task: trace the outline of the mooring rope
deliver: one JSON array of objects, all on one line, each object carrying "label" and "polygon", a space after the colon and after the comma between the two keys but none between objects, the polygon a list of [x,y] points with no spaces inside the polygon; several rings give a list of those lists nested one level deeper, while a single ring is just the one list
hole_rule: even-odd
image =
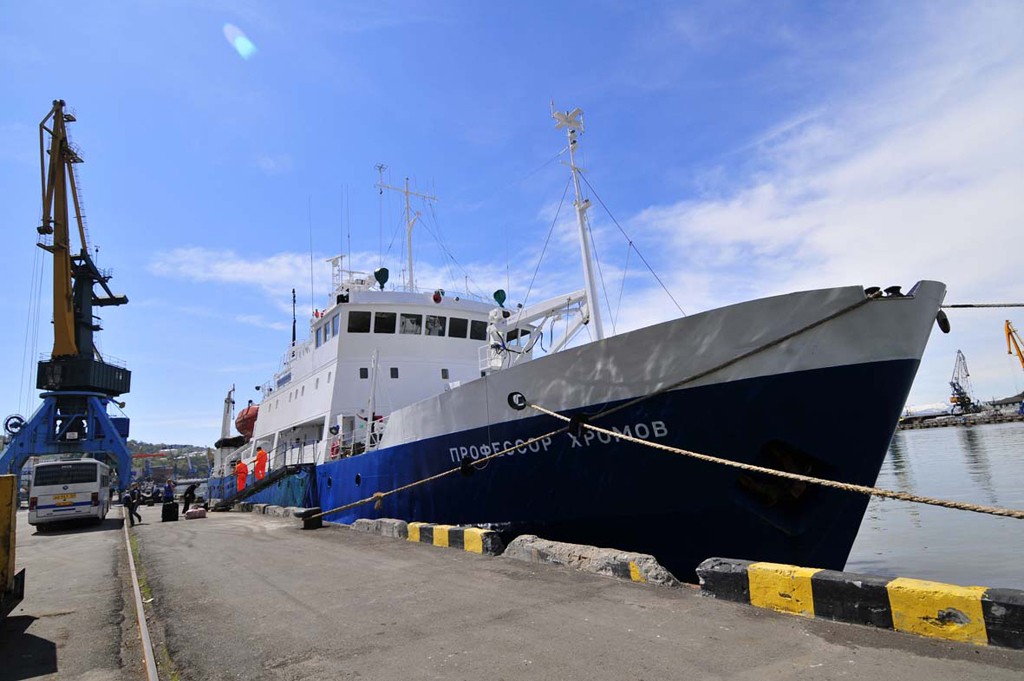
[{"label": "mooring rope", "polygon": [[988,304],[958,304],[942,305],[941,309],[962,308],[1015,308],[1024,307],[1024,303],[992,303]]},{"label": "mooring rope", "polygon": [[[861,485],[846,483],[768,468],[707,455],[646,440],[596,426],[586,422],[578,422],[581,427],[619,439],[708,462],[727,466],[750,472],[754,472],[847,491],[917,503],[1018,519],[1024,519],[1024,511],[946,500],[908,493]],[[530,408],[566,422],[571,422],[570,418],[535,404],[527,404]]]},{"label": "mooring rope", "polygon": [[660,388],[654,391],[598,413],[590,418],[599,418],[627,408],[705,377],[785,342],[793,338],[857,309],[871,301],[881,297],[882,291],[877,291],[862,299],[822,318],[717,365]]},{"label": "mooring rope", "polygon": [[316,518],[343,511],[373,502],[376,509],[380,511],[380,505],[383,499],[394,494],[422,485],[458,472],[468,472],[466,468],[472,468],[477,464],[503,455],[509,452],[526,447],[532,444],[568,431],[570,427],[566,426],[543,435],[539,436],[517,443],[510,447],[473,460],[467,467],[459,466],[402,486],[383,492],[377,492],[370,496],[308,517],[309,519]]}]

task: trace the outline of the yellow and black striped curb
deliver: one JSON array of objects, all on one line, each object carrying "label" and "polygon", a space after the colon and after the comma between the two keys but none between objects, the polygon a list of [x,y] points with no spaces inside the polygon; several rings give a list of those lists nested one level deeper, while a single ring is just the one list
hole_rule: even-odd
[{"label": "yellow and black striped curb", "polygon": [[948,640],[1020,649],[1024,649],[1024,591],[971,586],[966,587],[908,578],[891,578],[762,562],[716,558],[710,558],[696,568],[702,591],[715,597],[798,615],[873,626]]},{"label": "yellow and black striped curb", "polygon": [[408,541],[431,544],[437,546],[461,549],[470,552],[495,556],[503,554],[505,547],[498,533],[491,530],[472,527],[461,527],[448,525],[417,522],[409,522],[408,527]]}]

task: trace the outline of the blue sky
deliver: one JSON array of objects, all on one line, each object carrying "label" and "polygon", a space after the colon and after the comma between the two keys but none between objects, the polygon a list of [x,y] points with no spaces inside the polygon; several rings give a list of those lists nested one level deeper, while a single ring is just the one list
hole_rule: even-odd
[{"label": "blue sky", "polygon": [[[56,13],[25,2],[0,1],[0,210],[7,256],[0,278],[6,333],[0,337],[0,396],[6,413],[35,408],[35,392],[22,380],[38,215],[37,125],[58,96],[78,112],[72,133],[86,161],[80,168],[85,209],[101,266],[114,268],[113,288],[132,299],[128,307],[104,310],[103,350],[130,363],[135,387],[126,398],[134,438],[206,444],[216,439],[222,395],[235,382],[243,404],[274,369],[288,339],[290,288],[298,289],[301,329],[309,308],[309,212],[312,217],[317,303],[328,282],[324,259],[342,248],[342,188],[347,185],[354,263],[369,269],[379,264],[399,218],[399,201],[377,195],[375,164],[384,163],[394,184],[406,176],[441,199],[416,236],[417,284],[453,288],[469,273],[474,288],[489,292],[508,280],[512,301],[522,299],[565,186],[565,168],[551,160],[564,144],[550,117],[550,99],[560,108],[583,107],[587,125],[581,160],[591,182],[688,313],[784,291],[849,284],[904,285],[929,277],[947,282],[950,302],[1023,300],[1016,235],[1024,220],[1024,46],[1024,8],[1018,3],[611,3],[414,3],[152,2],[66,4]],[[952,313],[953,335],[933,336],[910,403],[945,401],[956,348],[965,350],[979,397],[1003,396],[1024,388],[1024,372],[1007,357],[1001,333],[1004,311]],[[672,317],[674,308],[633,254],[626,266],[626,243],[599,208],[591,214],[605,282],[619,331]],[[581,285],[571,218],[564,205],[530,299]],[[237,25],[258,49],[245,60],[225,40],[224,24]],[[442,231],[461,266],[453,283],[431,232]],[[50,350],[47,267],[36,353]],[[394,278],[401,278],[400,238],[386,259]]]}]

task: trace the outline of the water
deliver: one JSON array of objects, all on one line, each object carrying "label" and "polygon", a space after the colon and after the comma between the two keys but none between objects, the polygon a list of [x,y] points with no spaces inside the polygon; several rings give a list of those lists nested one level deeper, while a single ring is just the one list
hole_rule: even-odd
[{"label": "water", "polygon": [[[927,579],[957,584],[1024,589],[1024,521],[885,499],[872,498],[846,566],[847,571]],[[900,431],[896,433],[878,478],[878,487],[953,500],[1024,510],[1024,423],[1015,423]]]}]

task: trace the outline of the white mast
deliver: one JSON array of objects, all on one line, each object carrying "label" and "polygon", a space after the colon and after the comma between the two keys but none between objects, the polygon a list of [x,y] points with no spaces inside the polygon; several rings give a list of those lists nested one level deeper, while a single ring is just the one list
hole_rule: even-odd
[{"label": "white mast", "polygon": [[575,192],[575,203],[585,283],[585,290],[589,317],[593,324],[595,341],[605,338],[600,313],[599,300],[597,294],[593,263],[591,258],[589,233],[586,220],[586,212],[591,206],[590,200],[582,198],[579,175],[584,171],[575,164],[575,150],[577,143],[577,135],[585,129],[581,119],[582,111],[579,107],[564,113],[555,110],[552,100],[552,116],[557,122],[556,129],[566,128],[570,158],[569,165],[571,169]]},{"label": "white mast", "polygon": [[370,450],[373,439],[375,412],[376,405],[375,396],[378,368],[379,349],[375,349],[371,359],[370,392],[368,403],[367,428],[365,443],[365,450]]},{"label": "white mast", "polygon": [[221,440],[230,437],[231,433],[231,427],[234,416],[234,405],[233,394],[236,386],[232,385],[232,387],[228,392],[224,402],[224,408],[222,416]]},{"label": "white mast", "polygon": [[412,230],[415,222],[422,214],[417,210],[414,216],[411,211],[409,196],[416,196],[426,200],[437,201],[437,198],[433,196],[416,192],[409,189],[409,178],[406,176],[404,189],[384,184],[382,179],[376,186],[381,189],[388,189],[404,194],[405,198],[405,210],[407,229],[408,269],[409,274],[407,290],[414,291],[413,266],[412,237]]}]

